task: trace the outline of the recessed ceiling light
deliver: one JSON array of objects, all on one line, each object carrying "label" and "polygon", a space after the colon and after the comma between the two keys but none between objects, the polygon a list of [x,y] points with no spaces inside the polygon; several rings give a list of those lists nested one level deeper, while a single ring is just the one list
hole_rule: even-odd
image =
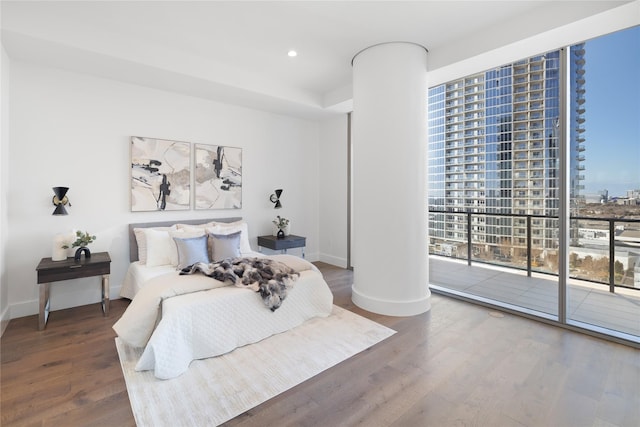
[{"label": "recessed ceiling light", "polygon": [[291,50],[288,52],[288,56],[291,57],[295,57],[297,56],[297,52],[295,50]]}]

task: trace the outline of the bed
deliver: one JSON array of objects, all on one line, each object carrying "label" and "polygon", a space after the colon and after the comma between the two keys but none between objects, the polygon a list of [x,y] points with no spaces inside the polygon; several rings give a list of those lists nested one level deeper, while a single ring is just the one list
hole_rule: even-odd
[{"label": "bed", "polygon": [[[153,370],[156,377],[162,379],[174,378],[185,372],[193,360],[214,357],[296,327],[311,318],[329,316],[333,305],[333,296],[320,271],[306,260],[290,255],[273,255],[269,256],[253,251],[248,241],[248,226],[240,217],[209,220],[129,224],[130,264],[121,289],[121,296],[133,300],[113,328],[119,338],[129,345],[145,348],[135,368],[140,371]],[[209,262],[217,261],[230,250],[237,250],[236,257],[224,259],[243,262],[256,261],[274,263],[292,271],[293,285],[286,288],[286,297],[276,309],[267,305],[259,292],[215,279],[199,272],[192,274],[180,274],[186,263],[193,261],[189,252],[184,250],[185,242],[201,245],[203,232],[206,237]]]}]

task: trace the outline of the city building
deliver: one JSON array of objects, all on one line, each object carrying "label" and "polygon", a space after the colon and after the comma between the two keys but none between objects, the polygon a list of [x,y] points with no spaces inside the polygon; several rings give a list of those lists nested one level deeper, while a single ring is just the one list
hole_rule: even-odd
[{"label": "city building", "polygon": [[[532,248],[544,251],[557,247],[557,220],[559,201],[559,143],[561,59],[562,51],[557,50],[433,87],[429,92],[429,170],[430,248],[432,253],[442,252],[442,243],[449,249],[467,245],[467,213],[471,211],[471,240],[474,255],[482,258],[519,257],[527,247],[527,215],[531,215]],[[575,216],[584,202],[583,189],[585,150],[584,124],[585,100],[584,43],[571,47],[570,54],[570,159],[571,211]]]}]

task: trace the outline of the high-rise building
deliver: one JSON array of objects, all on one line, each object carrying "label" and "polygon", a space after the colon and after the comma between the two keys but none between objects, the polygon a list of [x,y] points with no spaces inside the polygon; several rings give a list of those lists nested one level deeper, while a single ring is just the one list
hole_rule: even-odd
[{"label": "high-rise building", "polygon": [[[467,235],[466,230],[470,225],[472,249],[475,256],[491,259],[526,257],[527,244],[527,222],[530,221],[532,248],[539,252],[557,247],[557,219],[559,203],[559,144],[561,51],[558,50],[449,82],[429,89],[429,164],[428,173],[431,253],[465,256],[459,253],[463,246],[466,251]],[[584,130],[584,71],[574,67],[575,87],[572,81],[572,119],[575,124],[570,130],[577,135],[572,142],[572,197],[577,197],[580,187],[573,182],[582,179],[580,162],[584,159],[584,139],[579,136]],[[578,61],[584,57],[584,47],[571,50],[571,61]],[[469,225],[465,212],[472,212]]]},{"label": "high-rise building", "polygon": [[572,214],[578,216],[580,208],[585,202],[585,198],[583,191],[586,187],[580,182],[585,180],[584,171],[586,167],[582,164],[585,160],[585,134],[585,94],[586,90],[585,83],[585,65],[586,61],[585,56],[585,44],[581,43],[570,47],[569,66],[570,72],[569,76],[570,92],[570,157],[570,197],[571,203],[570,208]]}]

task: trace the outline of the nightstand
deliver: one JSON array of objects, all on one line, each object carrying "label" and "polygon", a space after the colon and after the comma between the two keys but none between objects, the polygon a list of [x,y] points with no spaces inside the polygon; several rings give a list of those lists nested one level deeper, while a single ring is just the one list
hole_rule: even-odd
[{"label": "nightstand", "polygon": [[109,310],[109,286],[110,264],[111,260],[108,252],[92,253],[90,258],[83,258],[79,261],[75,261],[73,257],[69,257],[63,261],[54,261],[50,258],[43,258],[37,266],[37,282],[39,285],[39,330],[43,330],[47,323],[50,307],[49,291],[51,282],[97,276],[102,276],[102,308],[104,316],[108,316]]},{"label": "nightstand", "polygon": [[301,236],[291,235],[286,236],[283,238],[278,238],[275,236],[269,235],[264,236],[258,236],[258,247],[265,247],[274,250],[279,250],[283,253],[287,253],[287,249],[296,248],[302,248],[302,256],[304,259],[305,255],[306,238]]}]

